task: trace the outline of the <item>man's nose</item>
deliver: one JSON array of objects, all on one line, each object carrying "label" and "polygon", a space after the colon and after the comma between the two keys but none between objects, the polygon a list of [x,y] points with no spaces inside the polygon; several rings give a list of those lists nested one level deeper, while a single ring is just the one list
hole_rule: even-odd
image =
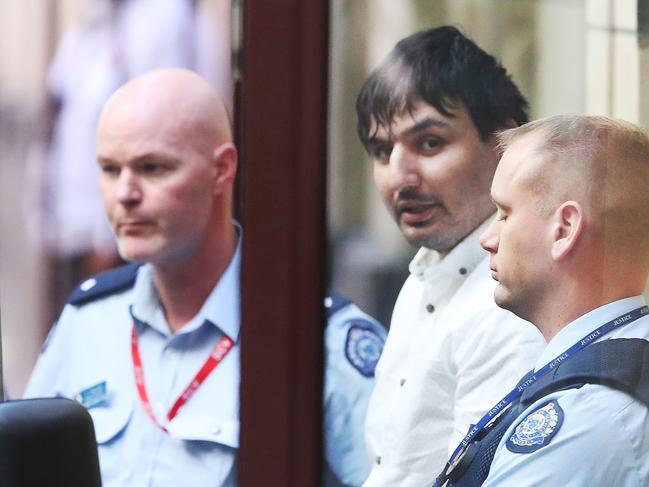
[{"label": "man's nose", "polygon": [[142,190],[137,177],[132,171],[125,169],[120,172],[117,184],[117,197],[119,202],[123,204],[131,205],[142,200]]},{"label": "man's nose", "polygon": [[390,173],[393,189],[397,192],[409,187],[418,188],[421,182],[418,164],[416,155],[411,152],[405,147],[399,144],[395,144],[390,155],[389,162]]},{"label": "man's nose", "polygon": [[499,240],[498,231],[496,227],[498,223],[496,220],[493,220],[485,231],[481,234],[480,239],[480,243],[483,248],[487,251],[491,253],[496,253],[498,250]]}]

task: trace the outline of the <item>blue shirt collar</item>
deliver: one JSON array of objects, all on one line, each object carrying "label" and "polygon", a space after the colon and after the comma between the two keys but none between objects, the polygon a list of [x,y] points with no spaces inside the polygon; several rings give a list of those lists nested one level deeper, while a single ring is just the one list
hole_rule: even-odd
[{"label": "blue shirt collar", "polygon": [[[197,329],[205,323],[213,324],[236,343],[238,339],[240,328],[240,273],[242,230],[239,222],[233,222],[237,231],[237,243],[235,252],[228,266],[219,280],[208,296],[199,311],[178,333],[188,333]],[[145,264],[139,270],[133,290],[133,299],[130,308],[131,315],[136,322],[142,325],[147,325],[164,335],[170,335],[170,328],[167,322],[153,282],[153,268],[151,264]]]},{"label": "blue shirt collar", "polygon": [[590,311],[573,321],[560,330],[550,341],[538,360],[536,364],[535,370],[537,370],[561,354],[584,337],[605,323],[627,312],[646,304],[643,296],[635,296],[615,301],[601,306]]}]

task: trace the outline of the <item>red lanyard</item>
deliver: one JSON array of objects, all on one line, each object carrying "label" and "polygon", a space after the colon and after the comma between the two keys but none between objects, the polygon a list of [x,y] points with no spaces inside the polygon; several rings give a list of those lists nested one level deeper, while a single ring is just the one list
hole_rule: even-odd
[{"label": "red lanyard", "polygon": [[[167,414],[167,420],[170,421],[176,416],[178,411],[193,395],[207,377],[223,359],[232,347],[234,343],[229,337],[224,335],[216,344],[204,364],[182,393],[177,399]],[[146,413],[158,427],[167,433],[167,428],[159,423],[154,413],[148,397],[144,380],[143,366],[139,350],[138,337],[135,325],[132,329],[131,346],[132,356],[136,386],[143,406]]]}]

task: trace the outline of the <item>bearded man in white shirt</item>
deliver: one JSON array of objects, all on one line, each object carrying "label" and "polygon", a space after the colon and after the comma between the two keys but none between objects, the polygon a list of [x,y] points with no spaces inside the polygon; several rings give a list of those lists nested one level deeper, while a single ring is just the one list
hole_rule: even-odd
[{"label": "bearded man in white shirt", "polygon": [[410,265],[410,273],[395,304],[388,338],[376,371],[376,385],[369,405],[366,426],[366,441],[374,465],[364,486],[427,486],[442,467],[450,453],[469,428],[531,368],[546,343],[536,328],[493,304],[494,284],[490,277],[488,259],[480,248],[479,235],[487,227],[495,210],[488,191],[500,156],[494,132],[527,122],[526,100],[498,62],[453,27],[442,27],[416,33],[400,41],[364,84],[357,101],[359,137],[373,160],[375,185],[407,241],[421,248]]}]

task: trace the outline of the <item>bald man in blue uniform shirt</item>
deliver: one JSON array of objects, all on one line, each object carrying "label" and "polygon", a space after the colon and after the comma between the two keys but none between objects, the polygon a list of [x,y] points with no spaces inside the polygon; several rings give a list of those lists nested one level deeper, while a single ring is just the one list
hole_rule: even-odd
[{"label": "bald man in blue uniform shirt", "polygon": [[236,485],[236,454],[238,445],[239,375],[239,267],[241,234],[232,218],[232,187],[238,161],[224,104],[206,81],[188,70],[168,69],[149,72],[124,84],[105,104],[97,129],[97,157],[100,168],[100,190],[122,259],[141,264],[83,282],[65,308],[34,371],[26,392],[27,397],[56,395],[76,398],[90,410],[95,426],[104,486]]},{"label": "bald man in blue uniform shirt", "polygon": [[[25,397],[60,396],[75,398],[89,410],[95,427],[104,487],[201,485],[237,486],[237,452],[239,444],[239,346],[240,306],[239,292],[242,230],[232,218],[232,187],[237,165],[237,155],[224,105],[204,79],[185,69],[165,69],[149,72],[125,84],[107,101],[98,126],[98,161],[101,169],[100,186],[105,207],[117,240],[120,256],[133,263],[86,280],[74,291],[51,334],[29,382]],[[361,437],[367,397],[373,384],[373,369],[383,347],[383,327],[348,302],[331,314],[326,333],[328,365],[326,400],[327,469],[339,485],[359,485],[369,466]]]}]

